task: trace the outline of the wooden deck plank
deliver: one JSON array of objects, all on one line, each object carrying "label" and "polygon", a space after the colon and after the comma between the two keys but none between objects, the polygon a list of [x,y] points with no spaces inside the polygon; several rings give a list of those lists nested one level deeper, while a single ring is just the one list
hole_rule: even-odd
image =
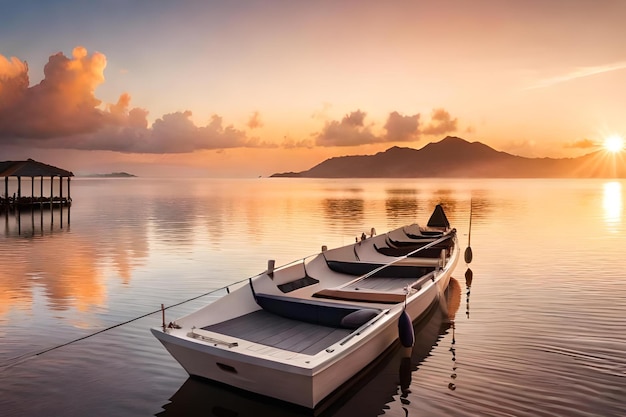
[{"label": "wooden deck plank", "polygon": [[369,277],[348,286],[342,287],[342,289],[347,290],[365,289],[389,292],[398,291],[409,285],[411,285],[419,278],[391,278],[373,277]]},{"label": "wooden deck plank", "polygon": [[289,319],[261,310],[259,310],[237,318],[201,328],[205,330],[238,338],[265,345],[293,352],[313,355],[323,350],[332,344],[337,342],[350,334],[351,330],[323,326]]}]

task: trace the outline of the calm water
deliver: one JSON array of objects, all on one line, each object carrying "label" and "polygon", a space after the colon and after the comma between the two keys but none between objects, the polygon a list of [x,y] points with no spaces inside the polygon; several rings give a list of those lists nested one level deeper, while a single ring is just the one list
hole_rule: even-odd
[{"label": "calm water", "polygon": [[[436,203],[443,203],[465,249],[468,242],[470,200],[473,208],[471,237],[473,281],[468,295],[465,278],[466,264],[459,263],[446,299],[417,326],[418,340],[410,359],[393,350],[328,407],[326,416],[626,416],[626,218],[624,213],[626,181],[580,180],[313,180],[291,179],[216,180],[78,179],[72,180],[72,211],[0,216],[0,415],[5,416],[296,416],[297,410],[190,379],[147,330],[161,323],[159,312],[72,343],[67,343],[144,315],[206,293],[263,271],[269,258],[279,265],[317,252],[322,245],[334,246],[349,243],[373,226],[379,232],[418,220],[424,223]],[[166,320],[171,320],[213,299],[210,295],[166,310]]]}]

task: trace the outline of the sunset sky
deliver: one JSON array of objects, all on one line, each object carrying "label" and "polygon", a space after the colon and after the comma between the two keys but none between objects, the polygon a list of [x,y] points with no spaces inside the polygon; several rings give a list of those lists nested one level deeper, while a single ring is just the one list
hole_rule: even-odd
[{"label": "sunset sky", "polygon": [[395,145],[417,148],[451,135],[482,142],[505,152],[532,157],[570,157],[595,151],[609,135],[626,136],[626,2],[621,0],[545,0],[509,1],[495,0],[385,1],[162,1],[158,0],[60,1],[0,1],[0,160],[34,159],[70,170],[76,174],[125,171],[144,176],[265,176],[276,172],[305,170],[332,156],[375,153]]}]

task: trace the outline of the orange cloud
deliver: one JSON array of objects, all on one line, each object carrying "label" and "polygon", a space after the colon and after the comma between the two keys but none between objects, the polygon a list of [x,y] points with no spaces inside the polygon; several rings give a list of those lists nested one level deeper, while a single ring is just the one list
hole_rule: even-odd
[{"label": "orange cloud", "polygon": [[355,111],[347,115],[340,121],[334,121],[326,122],[324,129],[316,137],[316,146],[353,146],[391,142],[419,141],[421,135],[430,135],[450,133],[457,130],[457,119],[452,119],[449,113],[443,109],[435,109],[432,113],[430,122],[424,129],[420,128],[420,114],[405,116],[396,111],[390,113],[383,128],[385,132],[380,135],[373,135],[372,130],[373,124],[365,124],[366,113],[360,110]]},{"label": "orange cloud", "polygon": [[7,106],[13,101],[18,99],[21,91],[27,88],[28,84],[28,68],[27,64],[14,57],[8,59],[1,55],[0,56],[0,111]]},{"label": "orange cloud", "polygon": [[[391,112],[382,128],[383,134],[374,134],[374,123],[365,123],[366,111],[356,110],[346,115],[343,119],[326,121],[322,131],[307,138],[285,139],[281,145],[249,136],[245,131],[224,123],[220,115],[212,115],[205,126],[197,126],[191,119],[191,111],[181,111],[163,115],[148,126],[148,110],[130,107],[131,97],[128,93],[122,93],[116,103],[102,103],[95,95],[95,89],[105,81],[104,72],[107,62],[103,54],[96,52],[90,55],[84,47],[74,48],[71,59],[59,52],[51,56],[44,68],[44,79],[37,85],[29,86],[28,65],[16,58],[6,58],[0,55],[0,145],[16,145],[34,148],[51,148],[85,150],[101,150],[125,153],[160,154],[189,153],[200,150],[219,150],[235,148],[282,148],[353,146],[391,142],[417,141],[422,134],[442,134],[455,131],[457,122],[445,109],[433,110],[430,124],[420,130],[420,114],[405,116],[396,111]],[[245,125],[251,130],[263,127],[260,113],[256,110]],[[320,117],[329,107],[325,103],[323,111],[313,117]]]},{"label": "orange cloud", "polygon": [[452,119],[450,115],[446,110],[440,108],[433,110],[431,117],[431,123],[425,127],[422,131],[423,134],[428,135],[441,135],[454,132],[457,130],[457,119]]},{"label": "orange cloud", "polygon": [[[51,56],[44,69],[44,79],[37,85],[29,87],[28,66],[16,58],[8,59],[0,55],[0,140],[6,144],[18,144],[46,148],[69,148],[85,150],[106,150],[137,153],[180,153],[203,149],[220,149],[247,146],[254,147],[271,146],[257,139],[249,140],[243,131],[235,129],[232,125],[224,126],[220,116],[214,115],[206,126],[198,127],[190,120],[191,112],[187,111],[167,114],[156,120],[152,126],[148,127],[146,109],[130,108],[130,94],[123,93],[116,104],[106,104],[101,110],[101,101],[94,96],[95,89],[104,82],[105,56],[97,52],[89,55],[84,47],[76,47],[70,59],[60,53]],[[250,122],[256,127],[261,127],[260,116],[256,112]]]},{"label": "orange cloud", "polygon": [[0,107],[0,134],[2,138],[34,138],[43,139],[92,131],[102,123],[102,112],[96,108],[101,103],[94,95],[95,88],[104,81],[103,71],[106,66],[106,58],[98,52],[89,57],[83,47],[74,48],[72,60],[59,53],[51,56],[44,68],[44,81],[32,87],[28,87],[28,68],[26,64],[20,65],[20,61],[12,57],[13,71],[7,71],[4,64],[0,70],[0,91],[2,95]]},{"label": "orange cloud", "polygon": [[582,139],[565,145],[566,148],[576,148],[583,149],[596,148],[600,145],[598,143],[589,139]]},{"label": "orange cloud", "polygon": [[316,144],[319,146],[353,146],[375,143],[379,140],[372,134],[369,127],[364,125],[364,120],[367,113],[357,110],[346,115],[341,121],[335,121],[327,122],[323,130],[316,138]]},{"label": "orange cloud", "polygon": [[263,124],[260,118],[260,115],[258,111],[255,111],[251,116],[247,124],[248,128],[253,129],[263,127]]},{"label": "orange cloud", "polygon": [[417,140],[419,136],[419,121],[420,115],[416,114],[412,116],[404,116],[395,111],[390,114],[384,127],[387,132],[385,138],[386,141],[393,142],[400,142]]},{"label": "orange cloud", "polygon": [[286,136],[281,144],[281,147],[286,149],[305,148],[311,148],[315,147],[315,141],[312,139],[308,139],[296,140],[290,137]]}]

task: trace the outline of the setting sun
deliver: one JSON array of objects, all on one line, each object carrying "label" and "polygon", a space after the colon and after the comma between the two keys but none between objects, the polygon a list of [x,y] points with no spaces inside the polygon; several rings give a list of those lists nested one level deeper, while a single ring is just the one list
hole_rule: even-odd
[{"label": "setting sun", "polygon": [[624,149],[624,140],[621,136],[615,135],[613,135],[606,138],[603,144],[604,149],[609,152],[614,153],[621,151]]}]

